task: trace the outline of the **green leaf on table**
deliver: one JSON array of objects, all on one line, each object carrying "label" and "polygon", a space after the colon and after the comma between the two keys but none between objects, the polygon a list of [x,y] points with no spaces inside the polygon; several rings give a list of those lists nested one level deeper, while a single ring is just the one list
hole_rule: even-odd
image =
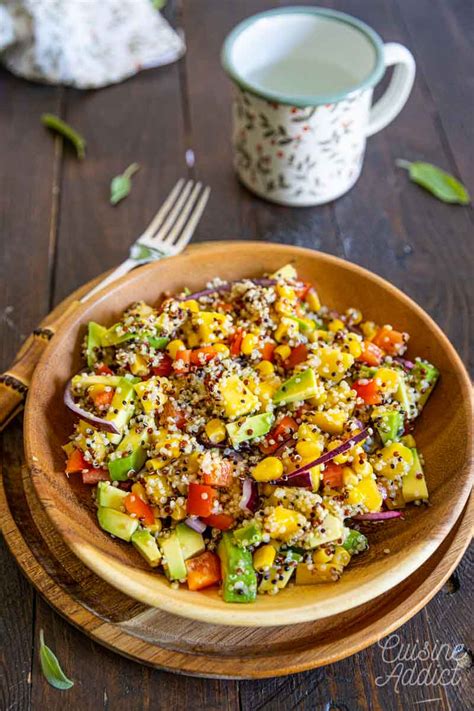
[{"label": "green leaf on table", "polygon": [[151,0],[153,6],[155,10],[161,10],[165,7],[167,0]]},{"label": "green leaf on table", "polygon": [[469,194],[464,186],[453,176],[434,165],[429,163],[419,161],[411,162],[402,159],[396,160],[396,165],[409,171],[410,179],[430,192],[441,201],[448,203],[455,203],[463,205],[469,204],[470,200]]},{"label": "green leaf on table", "polygon": [[44,126],[66,138],[74,147],[78,158],[82,160],[85,156],[86,141],[79,133],[63,120],[53,114],[45,113],[41,117],[41,121]]},{"label": "green leaf on table", "polygon": [[132,175],[139,170],[140,166],[136,163],[132,163],[122,174],[113,178],[111,182],[110,191],[110,201],[113,206],[125,198],[130,193],[132,185],[131,180]]},{"label": "green leaf on table", "polygon": [[70,688],[74,685],[74,682],[67,678],[62,669],[56,656],[44,642],[44,633],[42,629],[40,631],[40,646],[39,651],[41,668],[44,676],[50,685],[59,690],[66,690]]}]

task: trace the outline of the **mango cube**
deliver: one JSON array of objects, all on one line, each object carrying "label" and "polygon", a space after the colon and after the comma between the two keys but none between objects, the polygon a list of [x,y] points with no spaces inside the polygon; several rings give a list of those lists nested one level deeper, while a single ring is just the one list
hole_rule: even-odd
[{"label": "mango cube", "polygon": [[301,514],[294,510],[286,508],[282,506],[277,506],[266,519],[266,523],[265,527],[275,539],[284,541],[288,540],[297,533],[300,527],[305,523],[306,519]]},{"label": "mango cube", "polygon": [[220,393],[222,397],[225,415],[230,419],[235,419],[255,410],[259,407],[259,400],[236,374],[220,381]]}]

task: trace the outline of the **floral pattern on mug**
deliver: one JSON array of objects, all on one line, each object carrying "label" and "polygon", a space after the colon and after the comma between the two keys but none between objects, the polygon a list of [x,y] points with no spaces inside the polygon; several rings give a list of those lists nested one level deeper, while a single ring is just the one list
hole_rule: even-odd
[{"label": "floral pattern on mug", "polygon": [[276,202],[297,205],[312,205],[331,201],[351,188],[359,176],[364,158],[366,139],[365,134],[372,97],[372,89],[359,92],[336,103],[303,108],[268,101],[236,87],[234,102],[234,118],[233,139],[235,168],[242,182],[259,195]]}]

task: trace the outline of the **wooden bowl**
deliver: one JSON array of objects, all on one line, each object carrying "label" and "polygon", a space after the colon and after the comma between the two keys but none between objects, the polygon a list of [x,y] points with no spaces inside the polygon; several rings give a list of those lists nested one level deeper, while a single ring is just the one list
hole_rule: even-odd
[{"label": "wooden bowl", "polygon": [[[459,357],[440,329],[421,308],[389,283],[359,267],[329,255],[291,246],[246,242],[210,243],[195,251],[143,267],[121,279],[73,312],[52,340],[35,371],[26,406],[25,423],[25,451],[36,491],[48,514],[71,550],[98,575],[131,597],[171,613],[206,622],[239,626],[270,626],[298,623],[337,614],[375,598],[403,580],[427,560],[451,529],[463,508],[471,488],[472,466],[471,447],[472,409],[470,382]],[[200,593],[171,589],[163,575],[151,570],[131,545],[113,539],[99,529],[89,488],[64,476],[64,455],[61,448],[71,431],[74,419],[62,403],[65,382],[81,367],[80,345],[89,319],[111,325],[129,304],[139,298],[154,304],[165,290],[174,292],[186,286],[196,291],[216,275],[228,280],[270,272],[291,261],[305,280],[315,283],[323,303],[342,311],[351,305],[361,309],[365,317],[380,323],[389,323],[411,334],[409,355],[425,357],[439,367],[442,377],[417,425],[416,438],[424,457],[430,496],[430,507],[407,507],[405,519],[385,522],[372,527],[370,551],[356,559],[338,583],[290,588],[275,596],[259,596],[253,605],[225,604],[215,588]]]}]

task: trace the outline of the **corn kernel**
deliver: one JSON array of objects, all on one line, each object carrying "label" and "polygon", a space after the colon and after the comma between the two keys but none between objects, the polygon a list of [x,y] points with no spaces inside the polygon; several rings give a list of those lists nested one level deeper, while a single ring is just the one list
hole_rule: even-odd
[{"label": "corn kernel", "polygon": [[175,505],[171,513],[171,518],[176,521],[180,521],[186,518],[187,513],[186,511],[186,507],[177,503],[175,503]]},{"label": "corn kernel", "polygon": [[313,312],[317,312],[321,308],[321,304],[317,293],[315,289],[311,288],[306,295],[305,300],[309,308]]},{"label": "corn kernel", "polygon": [[344,323],[339,319],[334,319],[329,322],[328,327],[329,331],[336,333],[335,332],[345,329],[344,328]]},{"label": "corn kernel", "polygon": [[267,545],[262,546],[255,551],[253,558],[253,565],[255,569],[259,572],[263,572],[266,568],[270,568],[272,566],[276,556],[276,551],[274,546],[270,544],[265,544]]},{"label": "corn kernel", "polygon": [[361,455],[354,456],[352,464],[352,468],[360,477],[364,478],[368,476],[371,476],[373,472],[373,468],[371,464],[368,460],[365,454],[363,456]]},{"label": "corn kernel", "polygon": [[280,345],[275,348],[274,353],[283,360],[286,360],[291,354],[291,348],[287,345]]},{"label": "corn kernel", "polygon": [[314,343],[320,340],[329,341],[331,337],[331,336],[329,332],[321,329],[317,329],[307,335],[310,342]]},{"label": "corn kernel", "polygon": [[336,546],[335,552],[332,561],[335,565],[346,567],[349,563],[351,559],[351,555],[346,549],[341,546]]},{"label": "corn kernel", "polygon": [[181,302],[180,307],[195,313],[199,312],[199,305],[197,301],[195,300],[189,300]]},{"label": "corn kernel", "polygon": [[346,310],[346,315],[348,322],[352,325],[357,325],[361,323],[362,319],[363,318],[362,313],[359,309],[354,308],[350,308]]},{"label": "corn kernel", "polygon": [[324,548],[318,548],[313,554],[313,563],[318,564],[325,564],[330,562],[333,558],[333,554],[328,552],[328,550]]},{"label": "corn kernel", "polygon": [[283,473],[283,466],[281,461],[276,457],[266,457],[253,468],[252,475],[255,480],[259,482],[268,482],[279,478]]},{"label": "corn kernel", "polygon": [[298,332],[298,324],[294,319],[283,316],[275,332],[275,339],[280,343],[285,340],[288,340],[297,336]]},{"label": "corn kernel", "polygon": [[261,377],[265,377],[270,375],[274,373],[274,367],[271,362],[267,360],[263,360],[255,366],[256,371],[257,370]]},{"label": "corn kernel", "polygon": [[413,463],[413,454],[409,448],[399,442],[395,442],[382,448],[377,454],[382,456],[375,456],[373,459],[373,467],[377,475],[383,476],[389,479],[394,479],[407,473],[410,469]]},{"label": "corn kernel", "polygon": [[385,394],[390,394],[394,393],[398,390],[400,383],[400,376],[397,371],[389,368],[381,367],[376,372],[374,378],[375,378],[375,382],[379,390]]},{"label": "corn kernel", "polygon": [[350,333],[346,335],[346,342],[349,347],[349,351],[351,355],[355,358],[357,358],[361,355],[362,351],[362,345],[360,340],[356,334]]},{"label": "corn kernel", "polygon": [[214,418],[207,422],[205,429],[207,435],[212,444],[217,444],[225,440],[226,436],[226,429],[224,423],[219,418]]},{"label": "corn kernel", "polygon": [[228,347],[225,344],[221,343],[217,343],[212,347],[223,357],[221,358],[226,358],[230,355],[230,351]]},{"label": "corn kernel", "polygon": [[166,349],[168,353],[173,360],[176,359],[177,353],[182,350],[185,350],[186,348],[185,344],[180,339],[175,339],[168,344]]},{"label": "corn kernel", "polygon": [[255,335],[251,334],[248,334],[243,337],[241,347],[241,353],[245,355],[251,355],[257,345],[258,341]]}]

